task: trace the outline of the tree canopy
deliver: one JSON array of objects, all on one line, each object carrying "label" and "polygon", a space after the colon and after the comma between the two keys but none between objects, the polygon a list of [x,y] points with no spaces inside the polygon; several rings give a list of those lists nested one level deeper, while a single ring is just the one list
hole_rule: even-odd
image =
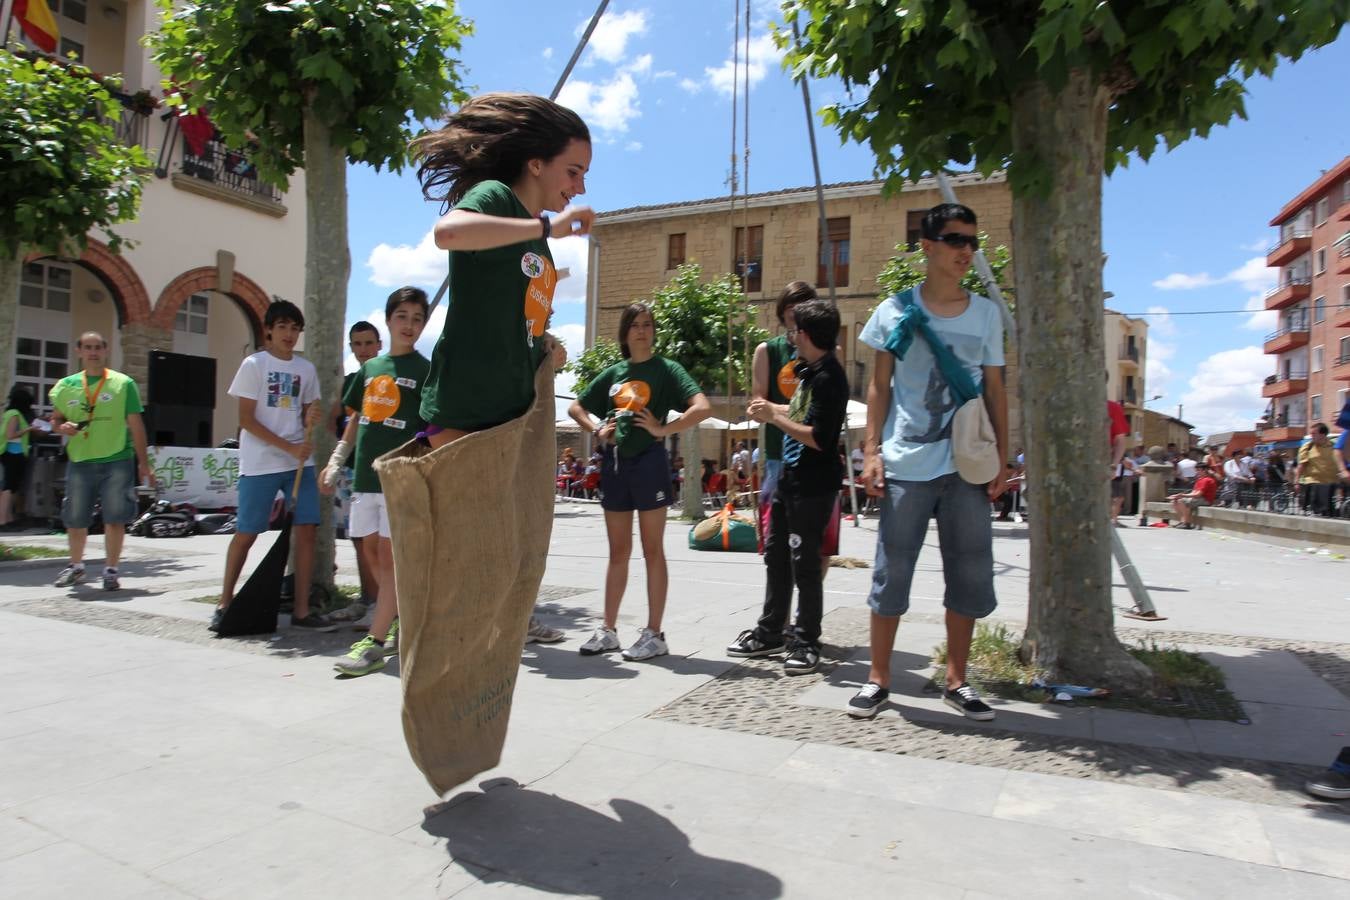
[{"label": "tree canopy", "polygon": [[104,228],[110,248],[117,252],[124,240],[110,227],[136,217],[150,162],[140,148],[120,143],[112,124],[122,113],[122,105],[112,98],[106,86],[84,67],[16,54],[0,48],[0,207],[7,211],[0,219],[0,256],[13,257],[25,247],[55,253],[84,247],[89,231]]},{"label": "tree canopy", "polygon": [[[731,324],[731,368],[735,385],[749,384],[748,355],[759,342],[767,339],[769,333],[753,324],[745,306],[739,281],[730,273],[704,283],[700,265],[687,264],[678,268],[670,282],[654,290],[649,301],[657,327],[654,353],[680,363],[707,394],[726,388],[728,365],[728,320]],[[621,360],[621,353],[617,341],[603,337],[568,365],[567,370],[577,376],[575,388],[578,394],[607,367]]]},{"label": "tree canopy", "polygon": [[258,3],[254,0],[218,0],[175,7],[173,0],[158,0],[165,17],[160,31],[148,38],[157,63],[184,93],[175,99],[194,108],[209,105],[212,121],[234,147],[251,141],[250,158],[265,179],[284,186],[289,175],[304,164],[304,117],[309,110],[330,130],[332,143],[345,149],[347,161],[400,170],[408,160],[408,143],[413,134],[411,120],[427,120],[442,115],[447,105],[468,99],[460,80],[460,64],[450,53],[460,50],[462,39],[473,31],[471,23],[456,14],[453,2],[312,0]]},{"label": "tree canopy", "polygon": [[1161,142],[1169,149],[1245,114],[1243,81],[1256,74],[1271,75],[1281,57],[1292,59],[1335,39],[1350,10],[1345,0],[932,0],[875,0],[844,5],[834,0],[800,0],[785,7],[786,20],[803,26],[800,46],[794,49],[790,35],[778,35],[795,74],[842,78],[854,96],[848,101],[827,106],[822,115],[846,139],[869,145],[880,171],[915,180],[954,163],[987,173],[1006,168],[1014,192],[1045,192],[1053,176],[1048,160],[1035,153],[1013,153],[1011,100],[1030,86],[1043,85],[1053,93],[1065,85],[1072,70],[1088,69],[1110,93],[1103,165],[1107,171],[1127,163],[1133,153],[1147,160]]}]

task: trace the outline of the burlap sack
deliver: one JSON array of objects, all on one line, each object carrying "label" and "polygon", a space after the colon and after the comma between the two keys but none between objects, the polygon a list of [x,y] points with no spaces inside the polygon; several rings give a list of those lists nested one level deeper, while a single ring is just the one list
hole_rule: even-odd
[{"label": "burlap sack", "polygon": [[552,367],[546,359],[535,378],[536,402],[524,416],[486,431],[473,433],[435,450],[413,441],[374,462],[386,499],[393,547],[400,622],[400,660],[405,738],[413,760],[439,794],[498,764],[505,738],[523,642],[546,563],[553,517],[555,452]]}]

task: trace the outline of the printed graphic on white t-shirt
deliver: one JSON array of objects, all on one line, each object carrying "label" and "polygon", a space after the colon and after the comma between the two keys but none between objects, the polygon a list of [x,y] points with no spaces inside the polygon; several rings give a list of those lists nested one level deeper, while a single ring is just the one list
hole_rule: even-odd
[{"label": "printed graphic on white t-shirt", "polygon": [[[232,397],[255,400],[255,417],[258,423],[287,442],[298,443],[304,440],[303,408],[319,399],[317,372],[312,363],[300,356],[294,356],[289,360],[283,360],[264,350],[244,359],[229,388]],[[295,457],[266,443],[254,434],[240,430],[239,475],[259,475],[295,470],[297,463]],[[305,465],[313,465],[312,457]]]}]

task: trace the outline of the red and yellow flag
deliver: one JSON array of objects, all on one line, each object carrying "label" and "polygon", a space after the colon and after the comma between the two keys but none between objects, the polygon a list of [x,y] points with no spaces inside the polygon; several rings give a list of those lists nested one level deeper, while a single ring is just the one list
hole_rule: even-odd
[{"label": "red and yellow flag", "polygon": [[45,0],[15,0],[14,14],[23,31],[33,43],[48,53],[55,53],[60,36],[59,30],[55,19]]}]

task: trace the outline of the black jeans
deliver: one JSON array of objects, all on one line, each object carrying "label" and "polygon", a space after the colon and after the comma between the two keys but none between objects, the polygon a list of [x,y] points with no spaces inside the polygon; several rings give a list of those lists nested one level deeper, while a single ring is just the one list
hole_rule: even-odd
[{"label": "black jeans", "polygon": [[830,493],[802,497],[794,496],[780,483],[771,504],[769,532],[765,540],[766,590],[763,611],[757,623],[757,634],[764,641],[775,641],[782,632],[790,615],[794,581],[798,596],[797,636],[804,641],[819,642],[823,604],[821,541],[833,510],[835,496]]}]

